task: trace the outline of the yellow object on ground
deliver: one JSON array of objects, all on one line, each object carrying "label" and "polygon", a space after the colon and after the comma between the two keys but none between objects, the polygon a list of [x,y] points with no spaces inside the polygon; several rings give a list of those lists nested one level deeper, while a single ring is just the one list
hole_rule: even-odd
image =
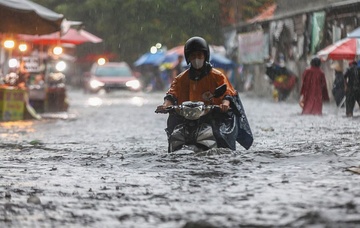
[{"label": "yellow object on ground", "polygon": [[11,87],[7,88],[0,88],[0,121],[6,121],[23,120],[24,110],[24,99],[26,91],[24,90]]}]

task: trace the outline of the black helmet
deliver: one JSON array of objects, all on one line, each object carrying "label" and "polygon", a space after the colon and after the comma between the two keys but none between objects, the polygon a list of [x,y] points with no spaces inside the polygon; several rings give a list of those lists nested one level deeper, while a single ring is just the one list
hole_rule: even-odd
[{"label": "black helmet", "polygon": [[204,39],[201,37],[193,37],[189,39],[188,39],[184,46],[184,49],[185,59],[188,65],[190,61],[189,58],[190,53],[197,51],[203,51],[205,55],[205,61],[208,62],[209,62],[209,58],[210,50],[208,44],[205,39]]}]

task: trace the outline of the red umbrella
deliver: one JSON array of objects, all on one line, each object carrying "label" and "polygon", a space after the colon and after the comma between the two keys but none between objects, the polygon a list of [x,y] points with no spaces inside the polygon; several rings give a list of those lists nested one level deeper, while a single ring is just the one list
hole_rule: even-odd
[{"label": "red umbrella", "polygon": [[333,44],[330,45],[322,50],[321,50],[316,54],[323,60],[331,59],[334,60],[344,60],[342,59],[350,60],[354,60],[357,55],[360,55],[360,39],[354,38],[345,38],[343,39],[338,41]]},{"label": "red umbrella", "polygon": [[81,30],[77,30],[72,28],[70,28],[67,33],[63,35],[60,38],[60,33],[58,32],[53,33],[45,35],[38,36],[36,35],[19,35],[19,39],[31,42],[35,44],[50,45],[61,43],[68,43],[78,45],[86,42],[97,43],[102,42],[102,39],[82,29]]}]

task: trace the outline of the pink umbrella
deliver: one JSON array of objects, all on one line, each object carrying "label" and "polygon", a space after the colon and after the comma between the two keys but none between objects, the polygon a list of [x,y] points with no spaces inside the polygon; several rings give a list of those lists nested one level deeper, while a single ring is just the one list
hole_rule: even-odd
[{"label": "pink umbrella", "polygon": [[[184,47],[185,46],[181,45],[168,50],[167,52],[166,50],[164,61],[163,59],[163,63],[169,63],[173,68],[173,66],[178,60],[178,56],[180,55],[184,56]],[[186,65],[185,59],[183,62],[184,65]]]},{"label": "pink umbrella", "polygon": [[39,35],[19,35],[19,39],[31,42],[35,44],[50,45],[52,45],[62,43],[66,43],[78,45],[86,42],[97,43],[102,42],[102,39],[82,29],[81,30],[77,30],[72,28],[70,28],[67,33],[63,35],[60,38],[60,33],[58,32],[53,33],[45,35],[37,36]]},{"label": "pink umbrella", "polygon": [[170,55],[175,54],[180,55],[184,55],[184,45],[179,45],[181,46],[178,46],[168,50],[166,53],[166,55]]},{"label": "pink umbrella", "polygon": [[354,38],[345,38],[343,39],[338,41],[333,44],[330,45],[317,53],[318,57],[324,61],[328,59],[337,60],[344,60],[342,59],[350,60],[354,60],[357,55],[360,55],[360,39]]}]

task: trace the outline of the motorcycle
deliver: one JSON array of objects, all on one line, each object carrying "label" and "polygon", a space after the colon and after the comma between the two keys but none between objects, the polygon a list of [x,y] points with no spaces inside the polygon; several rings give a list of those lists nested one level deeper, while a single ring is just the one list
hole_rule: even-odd
[{"label": "motorcycle", "polygon": [[[227,115],[223,113],[222,114],[219,105],[205,105],[204,102],[198,101],[186,101],[179,105],[172,105],[161,111],[156,110],[155,113],[169,113],[177,121],[172,132],[167,131],[168,137],[168,152],[173,152],[184,148],[188,148],[196,152],[204,151],[221,146],[223,143],[219,142],[219,138],[217,132],[213,130],[215,116],[220,115]],[[225,92],[227,88],[226,84],[224,84],[215,89],[214,93],[209,99],[221,97]],[[235,129],[231,129],[231,134],[235,134],[237,133]],[[235,144],[236,135],[233,140]],[[228,118],[231,122],[233,118]]]}]

